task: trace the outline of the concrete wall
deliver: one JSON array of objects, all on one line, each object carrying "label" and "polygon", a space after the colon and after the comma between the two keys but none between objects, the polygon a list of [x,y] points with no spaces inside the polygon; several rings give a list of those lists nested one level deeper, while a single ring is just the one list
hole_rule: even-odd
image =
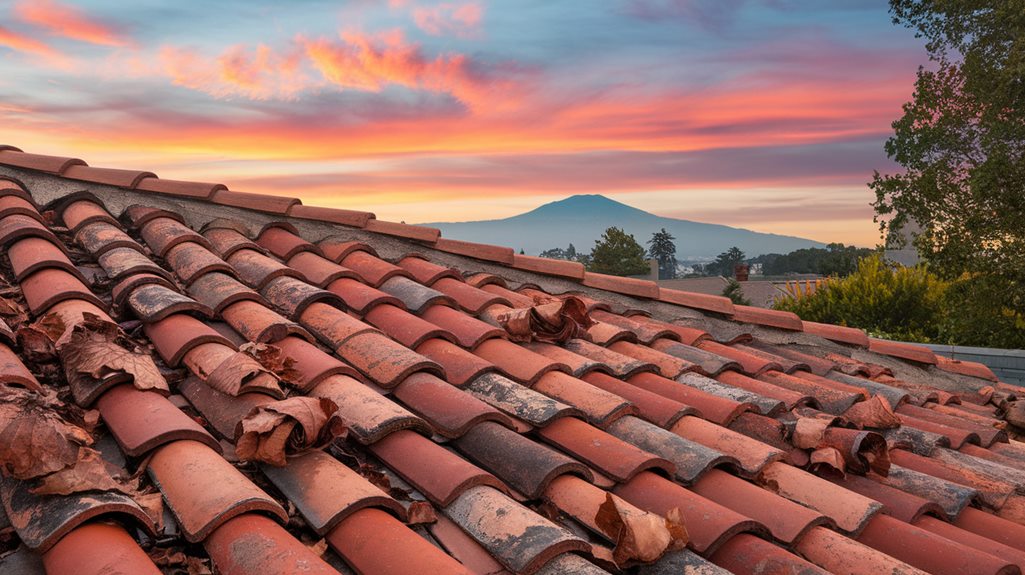
[{"label": "concrete wall", "polygon": [[1025,350],[1011,350],[943,345],[924,344],[938,354],[958,360],[979,362],[987,366],[1002,380],[1006,382],[1025,386]]}]

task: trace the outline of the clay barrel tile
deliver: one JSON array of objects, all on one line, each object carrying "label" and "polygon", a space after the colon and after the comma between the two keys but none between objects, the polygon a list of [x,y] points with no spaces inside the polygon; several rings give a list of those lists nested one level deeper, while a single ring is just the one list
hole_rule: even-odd
[{"label": "clay barrel tile", "polygon": [[321,251],[317,246],[307,241],[285,228],[271,224],[263,229],[257,238],[256,242],[275,256],[286,261],[299,252],[312,252],[319,255]]},{"label": "clay barrel tile", "polygon": [[192,441],[176,441],[161,447],[154,452],[148,467],[149,474],[159,488],[181,527],[187,541],[194,542],[202,541],[216,529],[232,518],[254,511],[266,513],[285,523],[289,517],[282,507],[213,450],[203,444]]},{"label": "clay barrel tile", "polygon": [[431,306],[422,313],[422,318],[444,329],[455,336],[462,347],[473,350],[487,340],[506,337],[505,330],[481,321],[466,314],[446,306]]},{"label": "clay barrel tile", "polygon": [[212,309],[216,315],[220,315],[224,309],[233,304],[242,301],[250,301],[262,305],[268,305],[261,295],[246,286],[230,275],[217,272],[211,272],[197,277],[187,288],[189,295],[202,304]]},{"label": "clay barrel tile", "polygon": [[373,287],[377,287],[390,278],[398,276],[409,276],[408,272],[397,266],[381,259],[372,254],[362,250],[354,250],[344,257],[339,263],[358,274],[365,282]]},{"label": "clay barrel tile", "polygon": [[407,347],[414,349],[426,340],[437,338],[447,339],[455,343],[455,337],[444,330],[404,310],[394,306],[385,304],[377,306],[365,314],[364,319],[370,324],[380,329],[390,337]]},{"label": "clay barrel tile", "polygon": [[142,246],[118,227],[108,223],[100,221],[85,225],[75,233],[75,241],[95,257],[98,257],[107,251],[116,248],[130,248],[143,252]]},{"label": "clay barrel tile", "polygon": [[578,262],[565,261],[518,254],[514,254],[513,261],[511,267],[516,269],[563,277],[579,281],[583,281],[585,273],[584,266]]},{"label": "clay barrel tile", "polygon": [[739,466],[738,460],[732,457],[696,442],[685,439],[666,430],[633,416],[625,416],[610,425],[607,431],[614,436],[628,443],[664,458],[676,466],[675,479],[689,485],[712,469],[721,466]]},{"label": "clay barrel tile", "polygon": [[128,295],[127,300],[128,305],[137,317],[145,323],[151,323],[165,318],[172,314],[181,313],[193,313],[209,318],[213,318],[213,310],[180,293],[158,284],[148,284],[136,288]]},{"label": "clay barrel tile", "polygon": [[576,418],[563,418],[537,431],[538,437],[594,467],[604,474],[618,481],[627,481],[644,470],[660,470],[671,476],[675,473],[675,466],[667,460],[645,451]]},{"label": "clay barrel tile", "polygon": [[840,534],[824,527],[815,527],[808,531],[796,545],[795,550],[808,560],[833,573],[841,572],[853,575],[875,575],[879,573],[886,573],[892,575],[927,575],[925,572]]},{"label": "clay barrel tile", "polygon": [[781,366],[783,372],[789,374],[799,371],[811,371],[810,365],[799,360],[796,360],[776,352],[776,349],[772,346],[766,345],[754,346],[742,343],[733,343],[732,348],[765,359]]},{"label": "clay barrel tile", "polygon": [[23,294],[30,311],[37,316],[41,315],[57,303],[74,299],[86,301],[104,310],[107,306],[84,285],[77,277],[60,269],[48,268],[37,271],[25,278],[20,285]]},{"label": "clay barrel tile", "polygon": [[[290,335],[294,335],[312,341],[313,337],[300,325],[287,319],[256,301],[246,299],[230,304],[221,311],[222,318],[249,341],[261,343],[273,343]],[[329,306],[324,306],[341,314],[345,314]],[[319,304],[313,304],[312,308]]]},{"label": "clay barrel tile", "polygon": [[443,277],[449,277],[462,282],[462,277],[460,273],[453,268],[449,268],[435,264],[419,256],[410,256],[404,258],[398,262],[398,265],[411,275],[416,281],[426,286],[431,286],[434,282]]},{"label": "clay barrel tile", "polygon": [[230,257],[236,252],[243,249],[247,249],[262,253],[264,249],[237,230],[224,227],[217,228],[212,228],[204,229],[203,234],[209,241],[212,247],[212,251],[218,254],[224,259],[230,261]]},{"label": "clay barrel tile", "polygon": [[637,413],[637,408],[624,398],[561,372],[553,371],[540,377],[532,389],[576,408],[582,412],[591,424],[603,428],[623,416]]},{"label": "clay barrel tile", "polygon": [[803,575],[830,575],[828,572],[789,552],[771,543],[748,534],[741,534],[726,542],[714,553],[708,557],[715,564],[728,570],[736,575],[760,575],[763,565],[768,565],[782,573],[799,573]]},{"label": "clay barrel tile", "polygon": [[97,406],[104,421],[125,453],[133,457],[145,456],[150,450],[170,442],[180,440],[192,440],[205,444],[215,451],[220,452],[220,445],[206,430],[160,394],[136,389],[130,385],[120,385],[106,391],[99,399]]},{"label": "clay barrel tile", "polygon": [[241,208],[281,215],[286,215],[291,207],[302,203],[299,199],[289,197],[241,192],[222,189],[213,193],[209,200],[216,204]]},{"label": "clay barrel tile", "polygon": [[485,548],[505,566],[513,572],[531,575],[557,556],[570,551],[585,552],[590,551],[590,545],[567,530],[551,522],[516,502],[499,491],[486,486],[472,488],[463,493],[444,510],[446,515]]},{"label": "clay barrel tile", "polygon": [[436,433],[447,438],[456,438],[462,436],[467,430],[483,421],[493,421],[512,428],[512,424],[508,417],[469,393],[447,383],[428,373],[420,372],[406,377],[393,391],[393,396],[430,423]]},{"label": "clay barrel tile", "polygon": [[736,348],[713,341],[708,340],[699,343],[697,348],[707,351],[734,361],[741,365],[745,374],[752,376],[757,376],[769,370],[782,371],[782,366],[778,363],[774,362],[763,357],[750,354]]},{"label": "clay barrel tile", "polygon": [[833,520],[840,529],[849,534],[858,534],[866,523],[882,509],[882,504],[780,461],[768,465],[763,469],[758,479],[761,484],[771,491],[819,512]]},{"label": "clay barrel tile", "polygon": [[[487,274],[479,274],[467,280],[468,284],[481,289],[487,292],[500,296],[512,303],[513,307],[520,308],[525,308],[532,307],[535,303],[535,298],[530,296],[519,293],[506,288],[504,281],[500,277]],[[541,302],[552,298],[548,294],[538,295]],[[577,294],[578,299],[583,299]]]},{"label": "clay barrel tile", "polygon": [[208,249],[193,242],[185,242],[175,246],[168,250],[165,259],[185,286],[192,284],[199,276],[213,272],[219,272],[234,276],[234,270],[224,261],[215,255]]},{"label": "clay barrel tile", "polygon": [[153,220],[159,218],[169,218],[180,222],[184,224],[184,219],[179,213],[163,209],[140,204],[133,204],[124,209],[121,215],[122,221],[127,220],[134,229],[140,229]]},{"label": "clay barrel tile", "polygon": [[689,362],[695,365],[694,371],[706,376],[713,377],[727,370],[742,371],[742,366],[737,362],[692,346],[692,344],[686,344],[661,338],[652,342],[651,347],[661,352]]},{"label": "clay barrel tile", "polygon": [[[809,394],[785,388],[757,379],[752,378],[736,372],[726,371],[716,376],[715,380],[726,385],[771,399],[782,402],[787,410],[791,410],[797,407],[804,406],[819,407],[818,400]],[[685,374],[686,377],[692,374]],[[680,380],[685,381],[681,376]]]},{"label": "clay barrel tile", "polygon": [[414,429],[421,433],[429,435],[434,432],[428,424],[395,402],[352,378],[344,375],[329,375],[313,387],[309,392],[310,396],[326,398],[335,402],[338,407],[337,413],[346,424],[354,438],[359,442],[366,445],[374,444],[390,434],[406,429]]},{"label": "clay barrel tile", "polygon": [[704,418],[721,425],[727,425],[745,411],[756,408],[751,402],[754,394],[726,392],[717,386],[713,387],[695,385],[689,380],[673,381],[651,373],[640,373],[628,379],[629,384],[639,388],[696,408]]},{"label": "clay barrel tile", "polygon": [[[617,377],[625,379],[642,372],[654,372],[658,370],[658,366],[651,362],[624,354],[613,349],[602,347],[581,339],[572,339],[564,344],[563,349],[588,359],[601,365],[609,372]],[[546,356],[555,359],[564,354],[554,353],[545,353]]]},{"label": "clay barrel tile", "polygon": [[62,177],[113,186],[128,188],[132,188],[145,178],[157,177],[153,173],[134,170],[90,167],[83,164],[69,166],[61,173]]},{"label": "clay barrel tile", "polygon": [[722,296],[704,294],[664,288],[660,288],[659,297],[661,301],[695,309],[726,315],[732,315],[734,312],[734,307],[732,303],[729,299]]},{"label": "clay barrel tile", "polygon": [[368,212],[345,209],[300,205],[292,205],[288,212],[288,216],[297,218],[314,220],[339,224],[360,228],[365,227],[368,221],[376,218],[375,214]]},{"label": "clay barrel tile", "polygon": [[[239,421],[255,408],[267,405],[282,397],[275,397],[262,393],[243,393],[236,397],[220,392],[209,386],[197,377],[193,376],[186,379],[178,385],[179,391],[221,437],[229,440],[233,440],[236,427]],[[186,364],[191,355],[202,352],[204,346],[200,346],[186,356]]]},{"label": "clay barrel tile", "polygon": [[531,385],[536,382],[545,374],[555,371],[560,371],[566,374],[572,373],[570,368],[564,364],[553,361],[541,355],[532,352],[505,339],[490,339],[483,342],[474,350],[475,354],[492,363],[502,370],[506,375],[524,384]]},{"label": "clay barrel tile", "polygon": [[335,350],[349,339],[360,334],[377,332],[375,328],[356,319],[335,307],[321,303],[313,303],[298,317],[301,324],[310,330],[321,341]]},{"label": "clay barrel tile", "polygon": [[173,290],[177,289],[174,283],[164,276],[147,273],[142,273],[129,276],[113,286],[111,290],[111,297],[115,306],[121,306],[125,305],[127,297],[136,289],[141,286],[151,284],[161,285],[168,289]]},{"label": "clay barrel tile", "polygon": [[542,427],[559,418],[584,415],[581,411],[568,405],[546,396],[495,373],[484,373],[470,381],[465,388],[471,394],[494,407],[519,419],[533,426]]},{"label": "clay barrel tile", "polygon": [[80,271],[70,260],[62,249],[49,240],[38,237],[27,237],[12,243],[8,248],[8,253],[16,281],[20,282],[36,271],[47,268],[54,268],[61,269],[76,276],[80,280],[85,282],[85,278]]},{"label": "clay barrel tile", "polygon": [[345,341],[335,350],[343,359],[378,385],[387,389],[393,388],[414,373],[425,372],[444,378],[446,374],[440,365],[417,353],[412,351],[376,332],[365,332],[352,336]]},{"label": "clay barrel tile", "polygon": [[337,571],[322,559],[312,549],[267,517],[253,513],[245,513],[223,522],[209,534],[203,544],[218,573],[224,575],[337,575]]},{"label": "clay barrel tile", "polygon": [[[422,493],[434,504],[445,507],[469,488],[479,485],[489,485],[496,488],[505,489],[504,485],[494,476],[420,434],[405,429],[390,434],[369,446],[370,451],[388,467]],[[504,431],[504,427],[493,424],[483,424],[492,425]],[[461,441],[465,441],[469,436],[464,435]]]},{"label": "clay barrel tile", "polygon": [[445,551],[473,573],[508,573],[502,565],[497,562],[491,554],[453,522],[443,515],[439,514],[436,522],[428,526],[430,534]]},{"label": "clay barrel tile", "polygon": [[239,249],[227,256],[223,256],[232,267],[243,282],[254,289],[261,290],[272,280],[284,276],[298,278],[302,275],[297,271],[269,257],[258,251],[250,249]]},{"label": "clay barrel tile", "polygon": [[695,364],[658,351],[649,347],[629,342],[622,341],[613,343],[609,346],[610,350],[653,364],[662,376],[673,379],[685,372],[692,371],[696,368]]},{"label": "clay barrel tile", "polygon": [[132,537],[119,525],[100,522],[95,522],[83,525],[73,530],[62,538],[48,551],[42,555],[42,561],[47,573],[73,573],[81,575],[107,575],[119,573],[145,575],[160,575],[160,570]]},{"label": "clay barrel tile", "polygon": [[514,261],[514,252],[511,248],[444,238],[440,236],[434,246],[436,250],[482,260],[495,262],[507,265],[511,265]]},{"label": "clay barrel tile", "polygon": [[527,349],[544,356],[557,362],[563,363],[570,367],[574,376],[579,378],[596,371],[613,375],[613,370],[604,363],[573,352],[563,347],[548,343],[533,341],[521,344]]},{"label": "clay barrel tile", "polygon": [[427,308],[435,305],[456,306],[456,302],[449,296],[404,277],[393,277],[382,284],[379,290],[401,300],[406,309],[414,313],[420,314]]},{"label": "clay barrel tile", "polygon": [[657,339],[663,338],[673,340],[679,339],[677,333],[667,325],[654,322],[637,320],[607,311],[597,310],[591,313],[593,319],[623,328],[634,334],[641,343],[648,344]]},{"label": "clay barrel tile", "polygon": [[493,305],[512,305],[507,299],[493,294],[467,284],[462,281],[447,277],[443,277],[436,281],[431,287],[448,296],[457,303],[460,308],[469,313],[476,315]]},{"label": "clay barrel tile", "polygon": [[369,245],[365,243],[337,237],[329,237],[322,240],[317,243],[326,257],[335,263],[339,263],[351,253],[355,251],[365,251],[376,256],[376,251]]},{"label": "clay barrel tile", "polygon": [[685,415],[700,415],[699,411],[692,407],[614,378],[606,374],[594,372],[581,378],[592,385],[627,400],[635,406],[639,416],[661,427],[671,427],[678,420]]},{"label": "clay barrel tile", "polygon": [[304,280],[318,287],[323,288],[335,280],[342,278],[356,278],[355,272],[337,264],[318,254],[310,251],[300,251],[287,260],[288,266],[297,271],[303,276]]},{"label": "clay barrel tile", "polygon": [[17,386],[39,392],[43,391],[43,387],[27,367],[22,362],[14,350],[6,344],[0,343],[0,384]]},{"label": "clay barrel tile", "polygon": [[7,246],[13,242],[28,237],[38,237],[49,241],[60,246],[59,239],[42,223],[35,218],[24,214],[14,213],[0,218],[0,246]]},{"label": "clay barrel tile", "polygon": [[924,473],[892,463],[887,477],[873,476],[873,480],[936,503],[944,512],[949,520],[954,520],[971,504],[981,497],[977,490]]},{"label": "clay barrel tile", "polygon": [[171,248],[184,242],[193,242],[208,249],[212,247],[207,239],[182,223],[169,217],[160,217],[149,221],[140,229],[140,234],[146,243],[157,256],[164,257]]},{"label": "clay barrel tile", "polygon": [[740,305],[734,305],[734,311],[731,319],[735,321],[794,331],[803,331],[803,327],[802,322],[798,316],[791,312]]},{"label": "clay barrel tile", "polygon": [[497,367],[485,360],[455,345],[446,339],[433,338],[425,341],[416,347],[416,352],[436,362],[443,367],[446,373],[448,382],[457,386],[463,386],[474,380],[483,374],[497,371]]},{"label": "clay barrel tile", "polygon": [[693,416],[684,416],[670,431],[686,439],[697,442],[736,458],[740,464],[740,471],[745,474],[753,476],[761,472],[765,466],[782,459],[784,455],[782,451],[726,428]]},{"label": "clay barrel tile", "polygon": [[977,509],[969,507],[964,509],[952,523],[960,528],[985,537],[1017,549],[1025,549],[1025,526]]},{"label": "clay barrel tile", "polygon": [[85,162],[80,159],[28,153],[12,148],[0,149],[0,164],[41,171],[56,174],[60,174],[70,167],[78,165],[85,166]]},{"label": "clay barrel tile", "polygon": [[404,304],[399,298],[365,284],[353,278],[344,277],[331,281],[326,289],[340,298],[349,309],[358,314],[365,314],[377,306],[385,304],[389,304],[404,309]]},{"label": "clay barrel tile", "polygon": [[279,467],[266,465],[260,466],[263,472],[288,500],[294,503],[310,527],[319,535],[324,536],[349,515],[361,509],[372,507],[383,509],[404,520],[406,516],[405,508],[363,477],[339,461],[319,450],[312,450],[289,458],[287,466]]},{"label": "clay barrel tile", "polygon": [[440,230],[424,226],[382,221],[375,219],[370,219],[365,226],[366,230],[382,234],[429,243],[434,243],[440,238]]},{"label": "clay barrel tile", "polygon": [[949,523],[931,516],[922,516],[914,525],[945,538],[1009,562],[1019,567],[1025,564],[1025,549],[1012,547],[977,534],[962,529]]},{"label": "clay barrel tile", "polygon": [[291,277],[284,276],[275,278],[266,283],[260,293],[272,304],[284,313],[285,317],[296,318],[301,315],[304,310],[314,303],[319,302],[331,305],[344,306],[344,302],[336,295],[328,291],[317,288],[301,280]]},{"label": "clay barrel tile", "polygon": [[104,270],[111,281],[118,282],[129,276],[144,273],[162,276],[170,280],[170,274],[147,257],[135,249],[124,247],[107,250],[97,257],[97,261]]},{"label": "clay barrel tile", "polygon": [[291,358],[295,363],[291,367],[300,375],[296,385],[300,390],[307,391],[331,375],[345,375],[351,377],[360,377],[357,371],[311,343],[299,337],[290,336],[276,342],[274,345],[279,348],[285,357]]},{"label": "clay barrel tile", "polygon": [[531,499],[539,497],[555,478],[568,473],[576,474],[589,480],[593,477],[586,466],[550,448],[535,442],[503,426],[490,422],[478,424],[454,442],[455,447],[478,464],[494,473],[514,489]]},{"label": "clay barrel tile", "polygon": [[76,232],[83,226],[99,221],[106,222],[115,226],[120,227],[120,223],[101,206],[95,202],[89,199],[83,199],[72,202],[60,210],[60,215],[65,225],[72,233]]}]

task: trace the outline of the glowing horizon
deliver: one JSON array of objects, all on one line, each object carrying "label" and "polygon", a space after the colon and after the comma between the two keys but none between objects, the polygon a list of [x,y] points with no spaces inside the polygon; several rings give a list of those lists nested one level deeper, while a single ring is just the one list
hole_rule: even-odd
[{"label": "glowing horizon", "polygon": [[885,1],[843,0],[826,5],[808,0],[619,0],[609,3],[459,0],[303,1],[288,3],[235,0],[219,3],[141,1],[128,6],[114,0],[16,0],[0,8],[0,141],[32,152],[80,157],[93,165],[151,170],[166,178],[219,181],[236,190],[294,195],[305,203],[374,211],[381,218],[412,223],[504,218],[573,194],[597,193],[660,215],[870,247],[879,240],[866,185],[874,171],[893,169],[881,148],[913,87],[914,74],[925,53],[911,32],[891,26]]}]

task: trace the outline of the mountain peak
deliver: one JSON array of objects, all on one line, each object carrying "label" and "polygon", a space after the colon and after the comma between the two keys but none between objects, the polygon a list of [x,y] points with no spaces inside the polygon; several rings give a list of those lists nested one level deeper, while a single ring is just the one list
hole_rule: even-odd
[{"label": "mountain peak", "polygon": [[589,217],[597,215],[607,216],[612,215],[652,215],[647,212],[598,194],[579,194],[542,205],[535,209],[523,214],[518,217],[531,216],[566,216]]}]

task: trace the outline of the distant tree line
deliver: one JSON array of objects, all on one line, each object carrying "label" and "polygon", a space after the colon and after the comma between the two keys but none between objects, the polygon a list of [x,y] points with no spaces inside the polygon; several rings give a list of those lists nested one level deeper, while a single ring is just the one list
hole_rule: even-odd
[{"label": "distant tree line", "polygon": [[588,271],[619,276],[630,276],[647,274],[649,270],[648,258],[658,260],[660,279],[672,279],[676,277],[676,255],[675,238],[664,228],[654,233],[649,241],[647,251],[638,243],[634,236],[617,227],[610,227],[603,232],[602,237],[596,240],[591,252],[586,254],[578,252],[572,242],[565,248],[553,248],[542,251],[540,257],[581,262]]},{"label": "distant tree line", "polygon": [[845,245],[841,243],[829,243],[826,248],[805,248],[796,250],[787,254],[766,254],[750,259],[747,263],[761,263],[763,275],[780,275],[792,273],[801,274],[818,274],[824,276],[847,276],[854,272],[857,268],[859,260],[870,255],[874,250]]}]

